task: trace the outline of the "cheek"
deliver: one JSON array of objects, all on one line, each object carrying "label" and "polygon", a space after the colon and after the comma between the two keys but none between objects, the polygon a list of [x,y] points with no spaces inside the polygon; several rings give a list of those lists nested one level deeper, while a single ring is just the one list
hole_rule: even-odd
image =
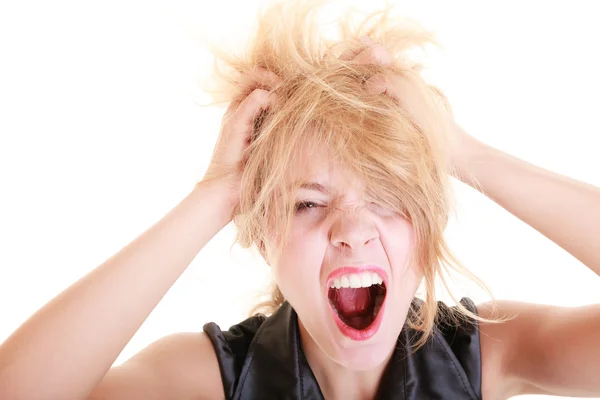
[{"label": "cheek", "polygon": [[306,296],[307,292],[319,291],[319,276],[327,243],[318,233],[294,227],[292,227],[287,246],[283,249],[280,261],[273,271],[275,279],[285,297],[291,302],[295,299]]},{"label": "cheek", "polygon": [[419,275],[420,271],[415,270],[416,266],[411,261],[416,249],[416,235],[413,226],[409,221],[403,219],[385,228],[385,233],[381,235],[381,239],[387,254],[392,272],[395,277],[401,277],[407,273],[415,273]]}]

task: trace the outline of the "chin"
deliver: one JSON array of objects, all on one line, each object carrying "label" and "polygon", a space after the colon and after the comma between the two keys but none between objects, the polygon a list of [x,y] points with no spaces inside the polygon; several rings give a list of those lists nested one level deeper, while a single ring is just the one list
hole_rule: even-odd
[{"label": "chin", "polygon": [[397,334],[393,340],[382,340],[369,344],[365,344],[351,348],[340,348],[336,346],[332,360],[343,367],[356,371],[363,371],[375,369],[388,361],[397,343]]},{"label": "chin", "polygon": [[[362,329],[358,329],[345,325],[343,321],[337,320],[335,316],[329,315],[329,320],[327,324],[328,338],[330,347],[329,356],[336,363],[346,368],[357,371],[362,371],[374,369],[387,362],[398,344],[398,338],[402,329],[404,320],[402,312],[392,303],[386,304],[385,298],[377,314],[371,323]],[[392,316],[399,316],[393,319]]]},{"label": "chin", "polygon": [[374,369],[387,362],[398,344],[398,338],[404,325],[409,307],[419,281],[405,280],[400,283],[390,281],[385,270],[377,266],[339,268],[330,273],[322,290],[322,299],[312,304],[313,310],[307,320],[311,334],[319,348],[335,363],[351,370],[361,371]]}]

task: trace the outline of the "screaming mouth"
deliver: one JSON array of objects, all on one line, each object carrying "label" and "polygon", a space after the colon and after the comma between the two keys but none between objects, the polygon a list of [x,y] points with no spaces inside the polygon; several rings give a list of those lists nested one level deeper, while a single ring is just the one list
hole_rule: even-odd
[{"label": "screaming mouth", "polygon": [[386,292],[385,284],[382,282],[368,285],[353,284],[352,286],[361,286],[359,287],[333,287],[328,289],[328,297],[331,305],[343,323],[352,328],[358,330],[362,330],[368,327],[372,324],[380,310],[385,298]]}]

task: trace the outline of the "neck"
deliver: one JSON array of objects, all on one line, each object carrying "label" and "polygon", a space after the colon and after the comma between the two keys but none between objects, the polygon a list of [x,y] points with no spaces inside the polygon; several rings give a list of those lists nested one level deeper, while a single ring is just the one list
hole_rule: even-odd
[{"label": "neck", "polygon": [[308,363],[318,383],[324,398],[329,399],[346,399],[359,400],[374,399],[376,395],[382,377],[386,367],[392,357],[393,349],[385,360],[378,366],[372,370],[358,371],[349,369],[331,360],[317,345],[305,329],[301,321],[298,320],[300,335],[304,352]]}]

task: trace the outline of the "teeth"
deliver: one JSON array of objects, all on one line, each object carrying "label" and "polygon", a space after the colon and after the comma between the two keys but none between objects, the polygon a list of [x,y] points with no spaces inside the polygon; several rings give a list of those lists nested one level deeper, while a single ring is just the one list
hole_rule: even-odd
[{"label": "teeth", "polygon": [[360,275],[355,274],[351,274],[349,278],[350,280],[350,287],[353,288],[357,288],[362,287],[361,282]]},{"label": "teeth", "polygon": [[366,272],[362,274],[361,279],[361,283],[362,287],[368,287],[372,285],[372,278],[371,273],[367,272]]},{"label": "teeth", "polygon": [[380,276],[376,273],[372,272],[371,274],[372,280],[372,284],[382,284],[383,282]]},{"label": "teeth", "polygon": [[346,274],[338,278],[334,279],[331,283],[331,288],[351,288],[370,287],[370,286],[383,283],[382,279],[377,273],[373,272],[365,272],[360,274]]},{"label": "teeth", "polygon": [[349,288],[350,286],[350,281],[348,277],[349,276],[342,276],[341,279],[341,287],[345,288]]}]

